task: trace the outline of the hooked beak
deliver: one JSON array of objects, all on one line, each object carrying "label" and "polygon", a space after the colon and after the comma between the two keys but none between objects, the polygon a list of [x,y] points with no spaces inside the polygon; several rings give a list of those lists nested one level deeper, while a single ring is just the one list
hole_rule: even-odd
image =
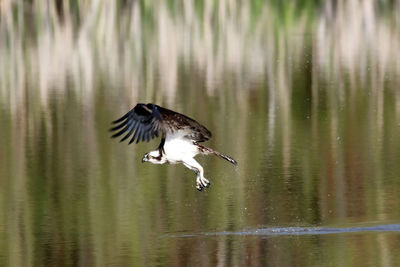
[{"label": "hooked beak", "polygon": [[149,161],[148,160],[148,159],[145,155],[142,159],[142,163]]}]

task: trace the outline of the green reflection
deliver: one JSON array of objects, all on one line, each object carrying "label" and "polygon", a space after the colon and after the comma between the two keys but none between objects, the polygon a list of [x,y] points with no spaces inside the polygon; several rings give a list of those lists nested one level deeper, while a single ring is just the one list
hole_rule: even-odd
[{"label": "green reflection", "polygon": [[[399,260],[395,253],[398,236],[390,233],[370,233],[324,236],[259,238],[250,236],[182,239],[162,239],[163,234],[233,231],[271,226],[331,225],[399,222],[400,157],[399,24],[396,1],[337,1],[166,1],[37,1],[29,2],[16,0],[0,2],[0,199],[0,266],[63,265],[99,266],[206,265],[244,266],[265,265],[395,265]],[[238,169],[214,158],[199,158],[213,186],[201,194],[194,189],[194,174],[182,166],[164,166],[142,165],[140,160],[144,153],[155,148],[158,142],[128,146],[110,139],[109,122],[123,114],[139,101],[157,103],[193,117],[207,126],[214,136],[209,145],[234,157],[239,163]]]}]

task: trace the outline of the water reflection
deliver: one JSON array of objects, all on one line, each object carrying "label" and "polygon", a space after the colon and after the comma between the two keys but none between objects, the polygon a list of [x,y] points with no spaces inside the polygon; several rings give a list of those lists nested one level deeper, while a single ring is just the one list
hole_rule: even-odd
[{"label": "water reflection", "polygon": [[[398,237],[389,233],[359,234],[331,237],[278,238],[240,237],[197,238],[193,240],[159,240],[164,233],[232,231],[269,225],[278,226],[330,225],[376,221],[380,224],[398,222],[400,158],[399,126],[400,122],[400,49],[398,3],[366,1],[339,1],[313,5],[254,1],[155,2],[127,1],[49,2],[35,1],[31,3],[15,0],[0,2],[0,121],[3,129],[0,134],[0,247],[0,265],[195,265],[267,265],[317,264],[318,260],[336,265],[349,265],[355,263],[394,265],[397,259],[391,255]],[[224,162],[206,158],[201,160],[214,185],[201,195],[193,187],[193,174],[181,166],[143,166],[140,162],[142,155],[155,147],[157,142],[129,147],[110,140],[107,130],[112,119],[121,115],[138,101],[155,102],[194,117],[211,129],[214,135],[210,145],[233,156],[240,164],[236,171]]]},{"label": "water reflection", "polygon": [[[397,261],[393,253],[396,249],[396,244],[398,241],[398,235],[383,233],[379,234],[350,234],[334,236],[324,235],[271,237],[267,238],[258,236],[236,236],[229,238],[224,236],[220,237],[208,237],[186,238],[169,241],[171,247],[176,247],[180,252],[179,257],[170,259],[169,264],[176,266],[183,266],[192,264],[199,265],[238,266],[274,266],[278,265],[289,266],[298,265],[303,266],[310,265],[314,266],[359,265],[364,265],[368,266],[377,265],[389,266]],[[370,251],[379,258],[384,260],[378,262],[375,258],[367,256],[366,251]],[[208,250],[200,248],[211,248],[217,250],[219,254],[213,254]],[[382,251],[379,240],[383,240],[387,245]],[[308,249],[313,246],[313,251]],[[197,255],[208,255],[202,257]],[[359,252],[364,250],[364,254]],[[369,247],[373,244],[373,248]]]}]

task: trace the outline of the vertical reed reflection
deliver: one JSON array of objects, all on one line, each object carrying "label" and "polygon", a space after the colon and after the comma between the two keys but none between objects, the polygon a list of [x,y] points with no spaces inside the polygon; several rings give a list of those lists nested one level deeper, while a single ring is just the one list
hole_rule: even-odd
[{"label": "vertical reed reflection", "polygon": [[[399,131],[400,119],[400,36],[399,3],[390,1],[330,1],[305,4],[299,1],[280,4],[276,1],[110,1],[40,1],[4,0],[0,3],[0,186],[0,265],[18,266],[25,265],[178,265],[266,265],[266,256],[274,266],[299,262],[308,265],[321,261],[316,255],[325,247],[331,252],[329,262],[344,264],[352,260],[343,255],[376,255],[374,262],[393,264],[397,259],[387,255],[395,246],[396,237],[388,236],[335,239],[331,243],[322,237],[300,240],[301,246],[288,240],[266,240],[246,237],[188,241],[159,239],[160,234],[179,231],[231,230],[269,225],[324,224],[398,220],[400,199],[399,167],[400,151]],[[157,143],[129,147],[110,141],[107,131],[110,122],[138,102],[156,102],[196,118],[213,131],[212,146],[238,159],[239,167],[236,171],[223,162],[201,159],[213,184],[209,191],[199,194],[193,188],[193,174],[179,166],[152,166],[140,164],[140,157]]]}]

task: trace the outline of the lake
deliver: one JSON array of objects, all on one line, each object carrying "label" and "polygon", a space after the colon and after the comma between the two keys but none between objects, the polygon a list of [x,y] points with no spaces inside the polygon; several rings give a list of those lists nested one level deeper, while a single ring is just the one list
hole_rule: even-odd
[{"label": "lake", "polygon": [[[256,1],[100,1],[0,1],[0,227],[0,266],[395,266],[400,264],[400,142],[400,5],[397,1]],[[195,187],[195,173],[181,165],[154,165],[140,162],[144,154],[158,147],[159,140],[129,145],[110,138],[111,122],[125,114],[139,102],[157,104],[195,118],[212,132],[213,138],[205,144],[238,160],[238,167],[212,156],[197,156],[212,184],[200,193]]]}]

